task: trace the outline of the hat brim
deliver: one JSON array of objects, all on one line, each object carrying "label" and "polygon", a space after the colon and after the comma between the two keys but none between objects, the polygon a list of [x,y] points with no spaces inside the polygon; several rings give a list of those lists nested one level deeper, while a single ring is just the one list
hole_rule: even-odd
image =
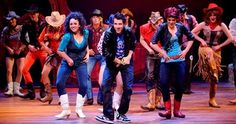
[{"label": "hat brim", "polygon": [[209,11],[214,10],[218,10],[222,16],[223,12],[223,8],[222,8],[218,6],[219,7],[209,8],[211,9],[205,8],[204,7],[203,12],[206,13]]},{"label": "hat brim", "polygon": [[21,17],[17,15],[15,16],[10,16],[4,17],[5,19],[9,21],[10,20],[14,18],[19,19]]},{"label": "hat brim", "polygon": [[45,17],[46,22],[50,25],[54,27],[58,27],[62,25],[64,23],[65,19],[65,15],[61,15],[57,18],[59,19],[55,22],[51,17],[52,16],[49,16]]}]

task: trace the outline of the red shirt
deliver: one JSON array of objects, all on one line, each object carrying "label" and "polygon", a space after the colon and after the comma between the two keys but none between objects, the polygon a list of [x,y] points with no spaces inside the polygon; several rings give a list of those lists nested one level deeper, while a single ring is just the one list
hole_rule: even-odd
[{"label": "red shirt", "polygon": [[[141,27],[140,25],[140,35],[142,35],[144,39],[144,40],[150,47],[150,43],[153,36],[156,31],[156,28],[155,30],[149,22],[145,24],[144,23]],[[158,46],[162,46],[159,44],[158,42]]]}]

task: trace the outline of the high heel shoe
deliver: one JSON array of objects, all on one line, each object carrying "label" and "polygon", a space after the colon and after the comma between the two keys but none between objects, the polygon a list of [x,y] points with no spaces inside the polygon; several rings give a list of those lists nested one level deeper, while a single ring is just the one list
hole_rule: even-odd
[{"label": "high heel shoe", "polygon": [[220,108],[220,106],[216,104],[210,103],[209,101],[209,107],[218,108]]},{"label": "high heel shoe", "polygon": [[69,110],[63,110],[61,113],[55,116],[57,119],[58,120],[64,119],[68,119],[71,113],[71,111]]}]

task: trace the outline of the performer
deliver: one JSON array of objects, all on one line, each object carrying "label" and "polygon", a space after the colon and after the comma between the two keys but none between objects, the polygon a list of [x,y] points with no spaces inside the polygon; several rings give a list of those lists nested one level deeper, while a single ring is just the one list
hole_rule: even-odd
[{"label": "performer", "polygon": [[[22,25],[18,25],[17,20],[17,19],[21,18],[14,12],[16,11],[9,11],[8,15],[4,18],[7,20],[8,24],[3,30],[1,36],[1,40],[3,43],[6,50],[6,63],[7,73],[8,91],[4,93],[7,96],[12,96],[14,95],[21,96],[25,95],[20,92],[20,85],[22,78],[22,70],[26,54],[26,49],[25,51],[26,46],[21,42],[20,38],[20,34],[22,29]],[[15,82],[12,75],[14,63],[16,63],[17,67],[17,74],[15,80]]]},{"label": "performer", "polygon": [[151,48],[150,43],[151,39],[158,28],[163,22],[163,17],[161,16],[159,11],[155,12],[151,12],[151,17],[150,15],[148,23],[144,24],[145,25],[140,26],[140,42],[143,47],[147,50],[146,67],[147,70],[146,89],[148,93],[148,104],[144,105],[143,105],[140,107],[145,110],[152,111],[156,109],[154,108],[160,109],[164,109],[164,108],[161,104],[162,95],[160,89],[160,69],[160,56]]},{"label": "performer", "polygon": [[113,123],[114,117],[114,110],[112,107],[112,89],[113,83],[119,71],[121,72],[123,83],[123,92],[120,105],[118,110],[117,112],[116,119],[123,122],[131,122],[131,120],[125,115],[127,112],[129,108],[130,99],[131,99],[133,80],[134,76],[133,67],[133,62],[132,55],[135,48],[135,44],[136,40],[134,35],[130,28],[129,28],[124,25],[125,23],[125,16],[120,13],[116,13],[114,16],[114,25],[108,29],[105,33],[104,39],[102,47],[103,54],[106,58],[106,66],[104,72],[102,87],[104,97],[103,110],[103,114],[105,115],[100,116],[96,116],[96,120],[106,123]]},{"label": "performer", "polygon": [[[221,21],[223,12],[223,10],[221,7],[214,3],[209,3],[208,8],[204,8],[203,10],[205,15],[204,20],[203,22],[202,22],[196,27],[192,30],[192,32],[196,40],[198,40],[201,44],[199,48],[199,54],[198,52],[199,58],[197,65],[198,63],[198,70],[197,74],[202,76],[202,78],[210,84],[209,95],[209,106],[212,107],[216,108],[220,108],[215,99],[215,97],[217,89],[217,84],[219,80],[219,76],[221,75],[222,68],[221,70],[221,48],[225,46],[230,43],[231,43],[232,39],[232,36],[226,25]],[[227,38],[224,42],[220,41],[221,38],[224,32],[227,37]],[[204,37],[202,38],[198,36],[198,32],[201,32],[199,31],[203,31]]]},{"label": "performer", "polygon": [[72,12],[66,17],[65,26],[65,33],[60,44],[57,52],[63,59],[60,66],[59,70],[58,70],[56,82],[59,98],[61,105],[63,111],[59,114],[55,116],[58,119],[62,119],[67,118],[70,116],[71,112],[69,106],[69,102],[68,95],[66,91],[65,86],[66,82],[70,75],[73,70],[75,70],[79,85],[79,90],[77,94],[76,105],[76,110],[75,111],[78,117],[83,118],[87,117],[83,114],[82,108],[85,101],[85,98],[87,86],[88,73],[87,72],[87,63],[89,58],[88,39],[88,30],[84,29],[86,22],[84,18],[82,13],[78,12]]},{"label": "performer", "polygon": [[[167,22],[162,24],[158,29],[153,38],[151,42],[151,47],[157,52],[161,53],[162,57],[161,59],[160,72],[160,80],[161,88],[163,96],[164,104],[166,110],[164,112],[160,112],[158,116],[164,117],[167,119],[171,119],[171,101],[169,89],[170,77],[171,71],[175,71],[176,76],[171,78],[175,78],[175,84],[173,84],[174,88],[175,88],[174,103],[174,112],[173,112],[175,117],[184,118],[185,118],[185,115],[180,112],[180,107],[184,89],[184,85],[185,69],[186,65],[185,61],[185,57],[187,53],[192,45],[193,41],[194,38],[192,34],[185,26],[180,23],[177,23],[177,19],[179,18],[179,12],[177,8],[173,7],[169,7],[164,10],[164,17],[166,18]],[[187,36],[188,42],[187,46],[183,51],[181,48],[183,34]],[[162,48],[159,47],[157,43],[161,44]]]},{"label": "performer", "polygon": [[[41,47],[38,41],[38,38],[39,36],[46,24],[44,18],[45,17],[41,18],[42,16],[39,12],[39,8],[34,4],[32,4],[28,10],[29,14],[28,18],[26,18],[25,22],[23,25],[21,34],[20,38],[23,43],[28,47],[29,51],[26,56],[22,72],[23,74],[24,79],[28,89],[28,93],[23,96],[22,98],[28,98],[32,100],[35,99],[35,93],[33,84],[33,80],[29,71],[30,71],[30,69],[36,60],[37,59],[39,59],[41,63],[41,66],[43,66],[45,62],[46,56],[47,58],[47,53],[45,50],[41,49]],[[45,90],[44,86],[40,81],[40,96],[41,98],[45,97]],[[29,38],[25,37],[28,36]]]},{"label": "performer", "polygon": [[[229,25],[229,29],[231,33],[233,36],[234,49],[233,52],[233,65],[234,79],[235,93],[236,91],[236,16],[230,21]],[[235,99],[228,101],[231,103],[236,104],[236,97]]]},{"label": "performer", "polygon": [[45,19],[48,25],[44,28],[39,37],[39,42],[42,47],[48,54],[48,56],[42,70],[42,83],[44,84],[45,88],[46,96],[42,98],[39,98],[40,101],[44,103],[47,102],[50,104],[51,103],[53,99],[52,94],[51,85],[49,77],[49,74],[52,69],[55,68],[57,69],[61,61],[61,57],[58,56],[57,53],[56,53],[61,40],[61,38],[64,33],[64,26],[63,24],[65,20],[65,15],[59,15],[61,14],[57,11],[53,11],[52,13],[51,11],[51,16],[46,16],[46,18]]},{"label": "performer", "polygon": [[[191,89],[192,76],[193,62],[194,57],[193,54],[193,48],[192,46],[185,58],[186,65],[186,69],[185,84],[185,88],[184,92],[185,94],[189,94],[193,93]],[[183,25],[187,27],[187,29],[191,31],[194,27],[196,27],[198,23],[196,19],[193,15],[188,14],[188,9],[185,4],[178,4],[177,7],[179,9],[180,13],[179,22],[183,24]],[[183,43],[181,47],[183,48],[181,49],[185,49],[187,45],[187,39],[185,35],[183,37],[183,41],[182,41]]]},{"label": "performer", "polygon": [[98,76],[99,89],[97,99],[97,103],[100,105],[104,104],[103,103],[103,97],[101,88],[102,80],[103,73],[105,65],[105,58],[98,52],[97,47],[99,41],[103,32],[108,28],[108,25],[104,24],[103,22],[102,11],[98,9],[95,9],[92,13],[92,17],[90,18],[91,22],[91,24],[87,26],[87,28],[89,31],[89,41],[88,39],[89,47],[89,53],[90,55],[88,63],[88,72],[89,76],[87,84],[87,99],[85,103],[85,105],[92,105],[93,103],[93,95],[91,78],[91,74],[92,70],[97,62],[99,62],[100,66],[99,77]]}]

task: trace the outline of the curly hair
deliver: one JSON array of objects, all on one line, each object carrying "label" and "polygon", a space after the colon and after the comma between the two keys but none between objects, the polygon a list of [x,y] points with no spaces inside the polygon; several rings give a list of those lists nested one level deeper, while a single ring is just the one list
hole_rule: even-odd
[{"label": "curly hair", "polygon": [[222,20],[222,15],[219,10],[215,9],[214,9],[207,11],[204,16],[204,20],[206,24],[209,24],[210,22],[210,18],[209,18],[212,14],[216,16],[216,22],[217,24],[221,24]]},{"label": "curly hair", "polygon": [[169,7],[165,9],[164,12],[164,17],[166,18],[170,17],[179,18],[179,10],[175,7]]},{"label": "curly hair", "polygon": [[80,27],[79,28],[81,34],[83,35],[83,31],[85,27],[86,23],[86,21],[82,13],[80,12],[69,12],[71,13],[67,16],[64,25],[65,23],[65,33],[71,33],[72,32],[70,28],[70,20],[73,19],[80,21],[79,22]]}]

